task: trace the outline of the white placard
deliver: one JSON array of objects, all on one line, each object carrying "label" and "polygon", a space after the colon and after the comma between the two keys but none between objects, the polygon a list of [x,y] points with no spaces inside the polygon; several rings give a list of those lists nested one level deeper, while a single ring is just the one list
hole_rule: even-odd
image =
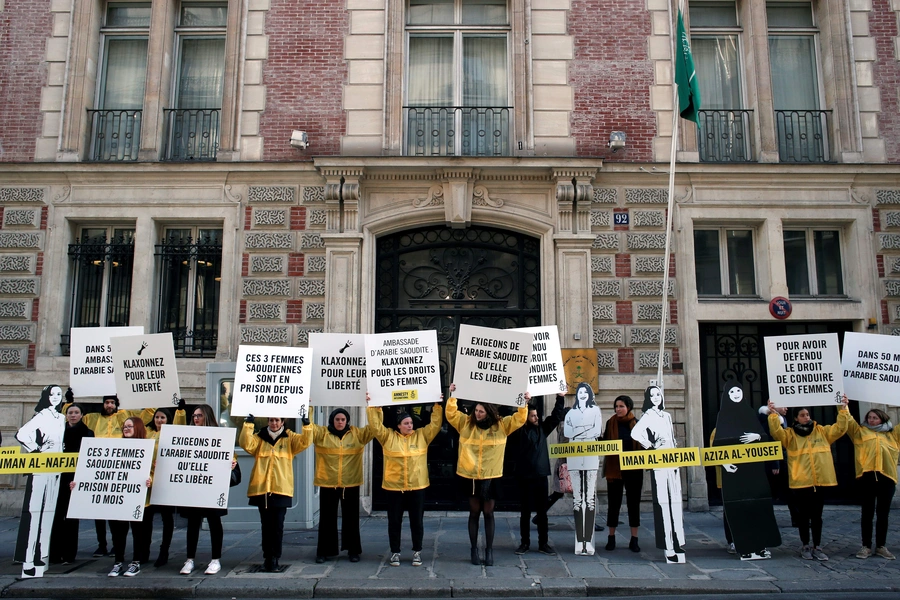
[{"label": "white placard", "polygon": [[365,348],[365,336],[361,334],[319,333],[310,333],[309,344],[313,352],[313,369],[311,375],[311,391],[310,404],[316,406],[365,406],[365,396],[367,388]]},{"label": "white placard", "polygon": [[150,475],[155,441],[150,439],[102,438],[83,438],[74,477],[75,486],[71,494],[67,518],[130,521],[141,521],[147,496],[146,482]]},{"label": "white placard", "polygon": [[155,407],[175,406],[181,397],[172,334],[168,333],[150,334],[110,338],[114,368],[117,395],[122,409],[137,409]]},{"label": "white placard", "polygon": [[768,377],[769,397],[777,406],[791,407],[829,405],[840,406],[843,392],[843,384],[838,337],[836,333],[764,337]]},{"label": "white placard", "polygon": [[519,331],[479,327],[461,324],[459,334],[453,381],[456,386],[455,397],[463,399],[512,406],[522,406],[526,403],[524,395],[528,387],[533,335]]},{"label": "white placard", "polygon": [[567,392],[565,373],[557,325],[539,327],[515,328],[510,330],[530,333],[533,337],[531,351],[531,357],[528,387],[527,391],[533,396],[544,395],[553,395]]},{"label": "white placard", "polygon": [[238,351],[231,414],[235,416],[245,416],[250,414],[261,417],[305,418],[308,414],[312,359],[312,349],[306,348],[240,345]]},{"label": "white placard", "polygon": [[226,508],[228,504],[232,458],[234,454],[235,428],[201,427],[166,424],[160,431],[156,463],[151,491],[151,504],[158,505],[217,508]]},{"label": "white placard", "polygon": [[431,330],[365,335],[365,342],[368,390],[371,398],[370,406],[378,406],[440,402],[441,389],[439,360],[436,331]]},{"label": "white placard", "polygon": [[900,337],[884,335],[845,332],[842,359],[844,390],[849,399],[900,406],[900,350]]},{"label": "white placard", "polygon": [[116,385],[110,337],[140,335],[144,333],[143,326],[131,327],[90,327],[70,329],[70,377],[69,384],[76,398],[110,395],[116,394]]}]

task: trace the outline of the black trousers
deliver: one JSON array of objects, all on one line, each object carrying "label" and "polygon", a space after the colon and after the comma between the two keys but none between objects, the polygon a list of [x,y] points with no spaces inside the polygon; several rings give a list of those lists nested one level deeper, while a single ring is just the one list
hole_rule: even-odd
[{"label": "black trousers", "polygon": [[404,492],[385,490],[388,507],[387,511],[388,519],[388,528],[390,548],[392,553],[399,553],[401,548],[401,527],[404,512],[408,511],[412,541],[412,550],[416,552],[421,551],[424,534],[424,489]]},{"label": "black trousers", "polygon": [[861,529],[863,546],[872,547],[872,533],[873,517],[877,517],[875,528],[875,547],[885,546],[888,528],[888,520],[892,499],[895,493],[896,485],[892,480],[883,474],[872,472],[866,472],[857,481],[861,496]]},{"label": "black trousers", "polygon": [[[207,515],[206,518],[209,526],[211,546],[211,559],[221,559],[224,533],[221,521],[221,517],[217,515]],[[192,559],[196,558],[196,554],[202,522],[204,517],[191,515],[187,519],[187,530],[186,534],[187,542],[187,558]]]},{"label": "black trousers", "polygon": [[547,495],[548,485],[546,476],[538,477],[517,477],[520,502],[520,535],[522,544],[530,545],[530,520],[532,512],[536,513],[536,522],[538,533],[538,544],[543,545],[548,543]]},{"label": "black trousers", "polygon": [[258,506],[260,516],[263,557],[267,559],[269,558],[280,559],[282,552],[282,548],[284,528],[284,523],[287,507],[268,507]]},{"label": "black trousers", "polygon": [[68,485],[74,479],[74,473],[61,473],[60,484],[52,528],[49,556],[51,562],[74,562],[78,549],[79,520],[66,518],[71,492]]},{"label": "black trousers", "polygon": [[821,543],[821,536],[823,523],[822,519],[824,504],[824,492],[817,488],[810,487],[806,488],[793,489],[792,493],[797,519],[798,534],[804,546],[810,544],[810,528],[812,532],[812,545],[818,547]]},{"label": "black trousers", "polygon": [[608,506],[607,527],[617,527],[624,493],[628,512],[629,527],[640,527],[640,504],[643,480],[643,470],[623,471],[621,479],[607,479],[608,495]]},{"label": "black trousers", "polygon": [[150,559],[145,553],[147,549],[148,545],[145,540],[146,536],[146,527],[143,521],[114,521],[110,520],[109,524],[112,531],[112,539],[115,550],[115,562],[120,563],[124,561],[128,530],[131,529],[133,540],[133,560],[137,562],[146,562]]},{"label": "black trousers", "polygon": [[[359,486],[344,488],[328,488],[320,487],[320,519],[318,529],[317,556],[335,556],[342,550],[347,550],[350,555],[358,555],[362,553],[359,524]],[[340,549],[338,543],[338,505],[341,511],[341,538]]]}]

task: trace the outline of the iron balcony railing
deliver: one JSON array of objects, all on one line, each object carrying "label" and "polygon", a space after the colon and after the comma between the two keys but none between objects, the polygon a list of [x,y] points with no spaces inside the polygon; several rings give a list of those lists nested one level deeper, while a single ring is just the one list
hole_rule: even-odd
[{"label": "iron balcony railing", "polygon": [[738,109],[699,110],[698,145],[701,162],[749,162],[754,160],[755,153],[752,141],[752,110]]},{"label": "iron balcony railing", "polygon": [[166,134],[163,161],[215,161],[219,139],[221,109],[210,108],[208,109],[164,109],[166,121]]},{"label": "iron balcony railing", "polygon": [[775,110],[779,156],[780,162],[801,163],[823,163],[832,162],[830,147],[830,130],[831,110]]},{"label": "iron balcony railing", "polygon": [[90,151],[88,160],[102,162],[114,162],[137,161],[140,144],[140,135],[142,110],[126,109],[87,110],[91,123],[91,136]]},{"label": "iron balcony railing", "polygon": [[404,107],[406,114],[406,154],[410,156],[510,156],[510,107]]}]

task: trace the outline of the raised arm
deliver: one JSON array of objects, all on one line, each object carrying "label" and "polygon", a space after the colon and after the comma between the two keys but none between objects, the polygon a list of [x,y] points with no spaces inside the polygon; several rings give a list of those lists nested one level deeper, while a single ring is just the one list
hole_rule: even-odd
[{"label": "raised arm", "polygon": [[250,454],[256,456],[262,441],[255,434],[255,428],[251,417],[248,416],[249,421],[245,421],[240,435],[239,442],[240,447]]},{"label": "raised arm", "polygon": [[440,403],[436,403],[433,408],[432,415],[430,423],[423,428],[426,441],[429,443],[433,440],[441,429],[443,418],[442,419],[443,409]]}]

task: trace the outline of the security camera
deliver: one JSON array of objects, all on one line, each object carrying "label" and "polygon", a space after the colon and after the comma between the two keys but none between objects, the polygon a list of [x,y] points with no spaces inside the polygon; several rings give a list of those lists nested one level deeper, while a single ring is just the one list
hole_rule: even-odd
[{"label": "security camera", "polygon": [[307,133],[305,131],[293,130],[291,136],[290,143],[292,147],[303,149],[306,149],[309,145],[309,141]]},{"label": "security camera", "polygon": [[608,145],[612,152],[616,152],[625,148],[626,144],[626,133],[619,131],[614,131],[610,133]]}]

